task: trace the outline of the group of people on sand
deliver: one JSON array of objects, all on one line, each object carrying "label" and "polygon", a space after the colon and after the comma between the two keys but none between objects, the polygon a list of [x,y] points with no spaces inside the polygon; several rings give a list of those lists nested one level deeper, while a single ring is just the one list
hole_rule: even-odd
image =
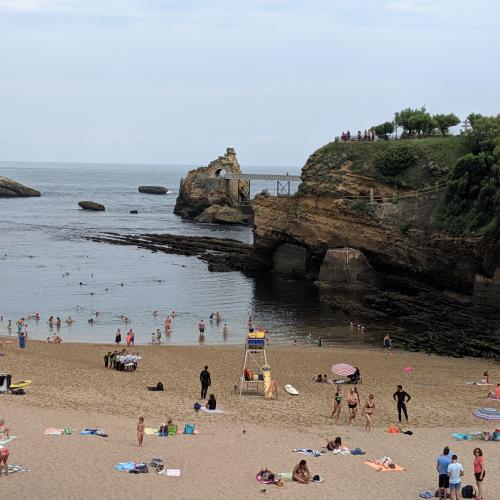
[{"label": "group of people on sand", "polygon": [[[464,467],[458,460],[458,455],[452,452],[447,445],[443,450],[442,454],[437,458],[436,465],[436,470],[438,474],[438,493],[440,499],[444,499],[451,498],[451,500],[457,500],[461,498],[462,484],[462,478],[464,475]],[[474,476],[476,483],[477,489],[475,496],[475,500],[483,500],[484,490],[483,483],[485,476],[485,461],[482,449],[477,447],[473,451],[474,458],[472,464]]]},{"label": "group of people on sand", "polygon": [[350,330],[353,332],[357,331],[357,333],[362,334],[366,333],[365,332],[365,326],[360,324],[357,324],[357,327],[352,319],[351,321],[350,319],[349,324]]},{"label": "group of people on sand", "polygon": [[142,358],[138,353],[131,353],[124,349],[120,351],[108,352],[104,355],[104,368],[113,368],[122,371],[128,366],[135,371],[137,367],[138,363]]},{"label": "group of people on sand", "polygon": [[[307,484],[311,482],[321,482],[319,475],[312,475],[308,467],[306,459],[301,459],[294,467],[292,471],[291,478],[295,482],[303,484]],[[261,469],[257,474],[257,476],[262,483],[267,484],[275,484],[279,486],[283,486],[283,481],[281,476],[266,467]]]},{"label": "group of people on sand", "polygon": [[[357,415],[358,410],[361,406],[361,399],[357,387],[350,387],[347,395],[348,417],[348,426],[352,425]],[[411,396],[405,391],[401,385],[398,385],[396,390],[392,397],[396,402],[399,422],[401,423],[402,419],[403,414],[407,423],[408,421],[408,414],[406,404],[411,400]],[[374,394],[370,393],[364,403],[361,415],[365,417],[365,431],[370,432],[373,428],[373,421],[376,405]],[[335,389],[334,404],[330,418],[339,420],[341,411],[343,398],[342,391],[342,385],[337,384]]]}]

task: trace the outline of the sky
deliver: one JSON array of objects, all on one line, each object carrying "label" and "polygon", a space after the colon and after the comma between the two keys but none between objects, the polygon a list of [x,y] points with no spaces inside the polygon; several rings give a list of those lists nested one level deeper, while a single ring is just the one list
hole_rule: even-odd
[{"label": "sky", "polygon": [[182,164],[206,164],[233,145],[242,164],[302,166],[313,151],[347,129],[356,131],[393,118],[398,109],[425,105],[431,113],[455,112],[462,120],[469,112],[500,113],[500,65],[497,60],[500,43],[500,1],[494,0],[89,0],[0,0],[0,161],[112,162]]}]

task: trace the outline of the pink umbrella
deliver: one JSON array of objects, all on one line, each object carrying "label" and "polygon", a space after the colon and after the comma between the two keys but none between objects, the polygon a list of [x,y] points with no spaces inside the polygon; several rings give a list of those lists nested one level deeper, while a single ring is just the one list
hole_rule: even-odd
[{"label": "pink umbrella", "polygon": [[344,363],[336,363],[338,364],[333,364],[331,368],[331,372],[339,376],[346,377],[355,373],[356,369],[351,365]]}]

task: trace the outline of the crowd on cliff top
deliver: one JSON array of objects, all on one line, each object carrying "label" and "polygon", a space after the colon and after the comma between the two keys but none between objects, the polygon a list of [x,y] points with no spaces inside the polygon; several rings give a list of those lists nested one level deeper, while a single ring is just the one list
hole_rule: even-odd
[{"label": "crowd on cliff top", "polygon": [[362,133],[359,129],[356,135],[351,135],[350,129],[346,132],[342,131],[340,138],[341,141],[349,141],[353,140],[364,141],[375,141],[379,139],[375,133],[373,129],[366,130]]}]

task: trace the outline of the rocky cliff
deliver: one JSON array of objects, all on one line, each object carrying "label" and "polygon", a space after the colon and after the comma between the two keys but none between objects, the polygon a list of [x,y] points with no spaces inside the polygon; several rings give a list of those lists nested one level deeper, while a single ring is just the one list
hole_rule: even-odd
[{"label": "rocky cliff", "polygon": [[[174,213],[186,219],[194,219],[200,216],[198,222],[219,222],[229,218],[229,223],[245,223],[249,218],[238,214],[239,203],[249,203],[249,193],[244,181],[231,180],[224,177],[225,173],[234,174],[242,173],[233,148],[227,148],[226,153],[213,161],[207,167],[202,167],[189,171],[186,177],[180,181],[179,193],[174,210]],[[219,207],[224,207],[223,213],[218,217]],[[227,207],[236,209],[231,212]],[[230,211],[232,216],[228,217]]]},{"label": "rocky cliff", "polygon": [[[336,294],[325,294],[325,300],[350,315],[366,315],[386,320],[398,318],[436,335],[456,327],[461,332],[458,338],[469,339],[472,331],[478,339],[486,335],[489,340],[478,342],[485,348],[457,346],[458,353],[484,354],[485,350],[500,355],[500,322],[498,300],[500,289],[500,242],[494,239],[455,237],[434,230],[433,221],[443,190],[448,169],[463,152],[459,137],[416,141],[400,141],[402,145],[386,142],[332,143],[316,151],[307,161],[302,171],[302,183],[297,194],[291,197],[258,196],[253,202],[255,251],[273,261],[275,269],[317,280],[322,268],[329,271],[322,273],[336,289]],[[376,167],[389,154],[398,157],[397,147],[406,148],[410,143],[413,155],[411,164],[389,177],[381,176]],[[366,257],[352,260],[358,268],[370,270],[370,279],[366,280],[345,258],[357,250]],[[353,301],[348,293],[353,284],[342,276],[358,276],[356,287],[365,291]],[[331,249],[343,249],[339,256],[332,258]],[[329,250],[328,265],[322,265]],[[408,339],[409,347],[421,348],[414,344]]]},{"label": "rocky cliff", "polygon": [[37,197],[42,196],[40,192],[36,190],[23,185],[15,181],[5,177],[0,177],[0,197]]}]

